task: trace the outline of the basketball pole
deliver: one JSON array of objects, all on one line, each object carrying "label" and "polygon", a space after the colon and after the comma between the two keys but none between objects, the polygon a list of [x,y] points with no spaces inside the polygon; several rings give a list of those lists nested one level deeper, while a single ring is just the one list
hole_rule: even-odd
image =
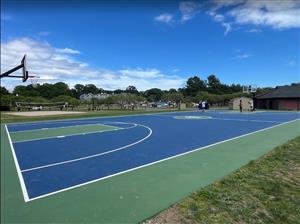
[{"label": "basketball pole", "polygon": [[252,110],[255,111],[256,105],[255,96],[255,92],[252,92],[253,108]]}]

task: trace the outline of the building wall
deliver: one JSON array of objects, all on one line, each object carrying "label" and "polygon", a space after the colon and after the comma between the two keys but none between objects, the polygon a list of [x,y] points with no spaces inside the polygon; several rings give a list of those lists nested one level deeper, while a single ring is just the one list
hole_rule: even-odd
[{"label": "building wall", "polygon": [[300,110],[300,98],[288,98],[286,99],[257,99],[257,109],[264,109],[281,110]]},{"label": "building wall", "polygon": [[267,105],[267,100],[263,99],[257,99],[256,102],[256,108],[259,109],[268,109],[268,105],[267,107],[268,103]]},{"label": "building wall", "polygon": [[251,98],[243,97],[237,97],[239,98],[235,98],[232,100],[231,101],[229,105],[229,109],[238,110],[239,110],[240,99],[241,101],[242,99],[242,106],[244,111],[250,111],[252,109],[251,106],[252,104],[253,106],[253,100]]},{"label": "building wall", "polygon": [[285,100],[281,100],[279,101],[279,105],[278,109],[281,110],[298,110],[298,108],[299,100],[297,99],[283,99]]}]

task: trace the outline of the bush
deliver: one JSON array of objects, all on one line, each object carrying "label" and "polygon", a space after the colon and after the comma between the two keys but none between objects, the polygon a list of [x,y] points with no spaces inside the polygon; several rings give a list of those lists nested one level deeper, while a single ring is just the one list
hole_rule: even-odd
[{"label": "bush", "polygon": [[55,97],[50,100],[53,102],[67,102],[70,107],[70,105],[73,106],[78,106],[80,103],[81,102],[77,99],[73,97],[66,95],[62,95]]}]

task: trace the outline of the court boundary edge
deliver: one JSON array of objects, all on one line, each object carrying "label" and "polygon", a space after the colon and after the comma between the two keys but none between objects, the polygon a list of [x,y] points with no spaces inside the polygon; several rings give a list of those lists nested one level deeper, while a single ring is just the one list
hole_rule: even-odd
[{"label": "court boundary edge", "polygon": [[181,153],[161,160],[155,161],[151,163],[146,164],[123,171],[110,175],[93,180],[83,183],[66,188],[35,197],[29,199],[27,202],[35,200],[49,196],[62,192],[76,188],[93,183],[116,176],[136,170],[149,166],[169,160],[189,154],[204,149],[227,142],[231,141],[244,137],[257,133],[265,131],[274,128],[290,123],[300,120],[300,118],[299,118],[279,124],[269,127],[265,128],[252,132],[238,136],[218,142],[202,147],[191,150],[187,152]]},{"label": "court boundary edge", "polygon": [[9,142],[9,143],[13,157],[14,161],[18,176],[22,191],[23,197],[24,197],[24,201],[26,202],[30,201],[27,190],[22,173],[21,172],[20,168],[15,152],[11,139],[10,135],[7,128],[7,126],[5,123],[5,127]]}]

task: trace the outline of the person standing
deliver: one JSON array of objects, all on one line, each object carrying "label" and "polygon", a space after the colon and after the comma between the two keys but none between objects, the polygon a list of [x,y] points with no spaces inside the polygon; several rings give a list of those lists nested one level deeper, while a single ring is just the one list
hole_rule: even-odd
[{"label": "person standing", "polygon": [[254,110],[254,103],[252,99],[250,106],[252,113]]},{"label": "person standing", "polygon": [[198,109],[201,110],[201,101],[199,101],[198,105]]},{"label": "person standing", "polygon": [[209,110],[209,104],[207,100],[204,102],[206,102],[205,107],[206,110]]},{"label": "person standing", "polygon": [[241,113],[243,110],[242,100],[240,98],[239,107]]},{"label": "person standing", "polygon": [[202,112],[205,112],[206,106],[206,101],[204,99],[201,104],[202,104]]}]

